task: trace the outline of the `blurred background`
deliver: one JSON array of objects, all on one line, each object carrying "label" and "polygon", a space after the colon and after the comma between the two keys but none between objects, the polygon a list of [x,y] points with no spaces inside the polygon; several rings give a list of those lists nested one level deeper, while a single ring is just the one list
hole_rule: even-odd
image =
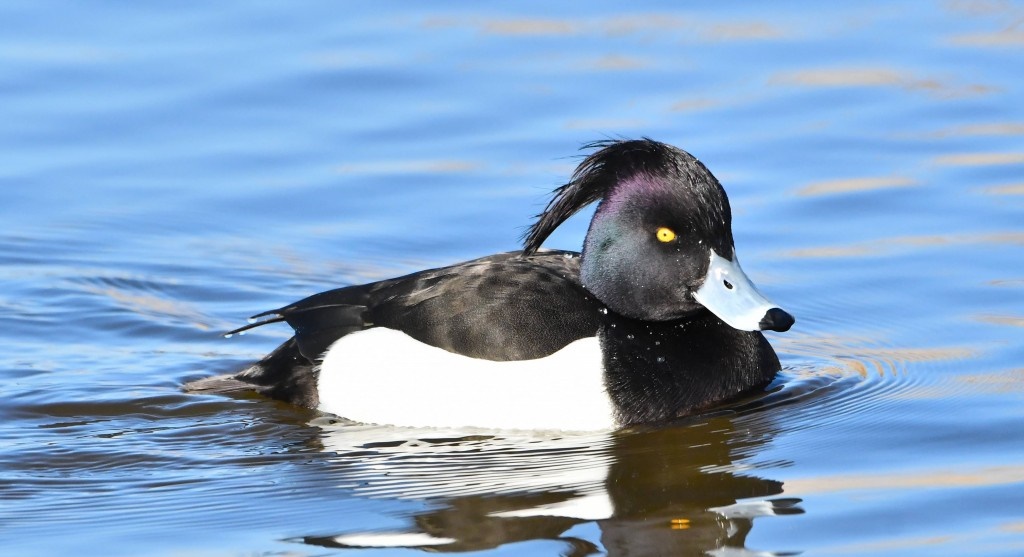
[{"label": "blurred background", "polygon": [[[488,555],[767,555],[776,554],[1021,555],[1024,546],[1024,141],[1024,2],[954,0],[929,2],[771,3],[590,2],[584,5],[439,3],[6,3],[0,6],[0,496],[0,541],[11,555],[393,555],[469,550]],[[335,423],[328,417],[261,399],[184,395],[183,381],[237,370],[289,337],[286,326],[223,339],[248,316],[327,289],[518,248],[521,233],[579,161],[580,146],[595,139],[648,136],[691,151],[719,177],[731,197],[737,252],[760,289],[798,318],[793,331],[769,336],[786,369],[763,397],[665,428],[594,435],[409,430]],[[590,216],[587,211],[566,223],[545,245],[578,250]]]}]

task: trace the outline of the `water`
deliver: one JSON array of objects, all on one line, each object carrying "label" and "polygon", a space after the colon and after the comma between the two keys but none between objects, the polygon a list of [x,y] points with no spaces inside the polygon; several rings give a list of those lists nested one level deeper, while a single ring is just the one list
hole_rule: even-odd
[{"label": "water", "polygon": [[[579,5],[275,4],[5,3],[0,11],[0,353],[0,541],[8,555],[396,555],[459,551],[490,555],[771,555],[1021,555],[1024,551],[1024,210],[1024,5],[1010,1],[873,2],[827,8],[808,2],[738,5],[648,3],[627,9],[608,1]],[[261,399],[184,395],[183,381],[236,370],[287,338],[282,326],[221,339],[250,315],[337,285],[361,282],[513,248],[550,189],[566,179],[582,142],[617,136],[651,136],[694,152],[723,181],[732,199],[737,250],[754,282],[798,317],[792,332],[770,335],[786,369],[764,396],[671,426],[588,436],[400,429],[336,423],[316,413]],[[569,221],[546,245],[578,249],[589,215]]]}]

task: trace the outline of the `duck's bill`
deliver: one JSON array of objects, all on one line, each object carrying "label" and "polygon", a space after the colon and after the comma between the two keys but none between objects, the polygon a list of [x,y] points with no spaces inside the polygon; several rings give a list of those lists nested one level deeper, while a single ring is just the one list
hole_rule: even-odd
[{"label": "duck's bill", "polygon": [[796,321],[791,315],[772,303],[761,294],[739,266],[738,259],[728,260],[711,250],[710,263],[703,285],[692,294],[696,300],[727,324],[736,329],[750,331],[764,330],[787,331]]}]

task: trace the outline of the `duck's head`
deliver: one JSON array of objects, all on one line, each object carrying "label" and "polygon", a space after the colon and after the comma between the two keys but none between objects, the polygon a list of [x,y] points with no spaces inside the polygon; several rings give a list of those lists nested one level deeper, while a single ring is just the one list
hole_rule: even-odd
[{"label": "duck's head", "polygon": [[795,318],[763,297],[741,269],[734,249],[729,202],[723,188],[707,168],[687,152],[649,139],[599,142],[586,146],[596,150],[582,161],[567,184],[555,190],[554,197],[525,237],[525,254],[535,252],[547,236],[570,216],[596,200],[600,202],[589,227],[582,252],[581,279],[583,285],[612,311],[631,318],[653,321],[675,320],[706,308],[727,324],[737,329],[788,331]]}]

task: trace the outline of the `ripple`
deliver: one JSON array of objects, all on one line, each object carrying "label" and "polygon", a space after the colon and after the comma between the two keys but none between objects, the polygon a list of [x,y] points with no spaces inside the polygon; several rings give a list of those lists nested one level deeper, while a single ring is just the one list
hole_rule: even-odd
[{"label": "ripple", "polygon": [[[732,408],[748,423],[773,415],[784,421],[787,432],[842,424],[854,416],[887,415],[882,411],[898,400],[907,400],[938,392],[952,397],[957,389],[923,366],[932,368],[977,356],[976,350],[963,347],[913,347],[893,346],[884,341],[856,338],[801,336],[795,334],[777,343],[786,365],[773,387],[763,395],[741,403]],[[865,427],[883,427],[883,422],[872,422]]]},{"label": "ripple", "polygon": [[107,312],[113,320],[118,313],[125,312],[143,321],[173,328],[178,333],[182,328],[203,331],[212,330],[210,323],[214,320],[194,306],[186,301],[192,289],[176,280],[165,280],[143,276],[109,275],[78,276],[68,280],[72,284],[76,284],[81,291],[101,298],[104,305],[108,307]]}]

